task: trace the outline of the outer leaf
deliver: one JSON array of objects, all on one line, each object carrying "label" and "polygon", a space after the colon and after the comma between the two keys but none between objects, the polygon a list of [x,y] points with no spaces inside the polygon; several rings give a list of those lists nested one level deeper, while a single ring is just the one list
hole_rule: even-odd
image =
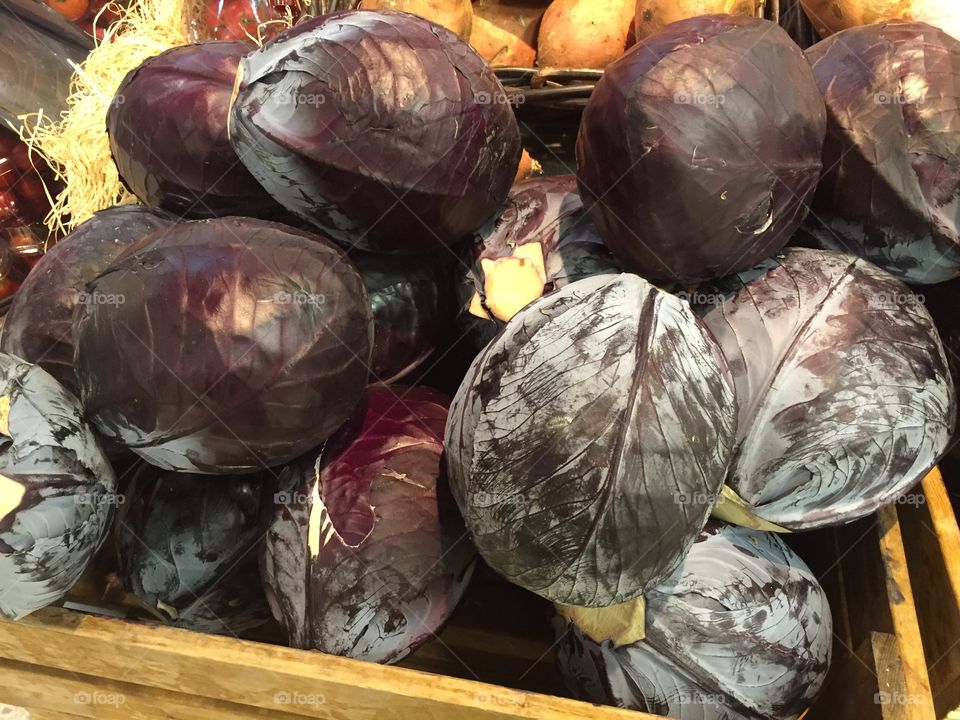
[{"label": "outer leaf", "polygon": [[[481,325],[478,329],[485,345],[500,327],[491,317],[490,306],[496,307],[510,301],[487,297],[487,288],[495,289],[486,270],[496,271],[502,261],[510,262],[524,255],[524,249],[537,248],[527,257],[538,258],[543,268],[532,268],[543,273],[529,289],[529,301],[581,279],[595,275],[619,272],[619,268],[589,217],[577,192],[575,175],[562,175],[531,178],[513,186],[501,213],[477,232],[471,254],[471,266],[464,283],[460,286],[460,296],[464,320]],[[521,290],[508,281],[496,289],[508,295]]]},{"label": "outer leaf", "polygon": [[458,603],[472,573],[475,554],[440,478],[443,428],[446,421],[448,398],[426,388],[369,388],[366,401],[320,453],[306,456],[289,468],[292,491],[284,497],[267,538],[262,569],[275,615],[285,624],[292,645],[383,663],[397,662],[436,634]]},{"label": "outer leaf", "polygon": [[774,535],[712,522],[701,534],[678,570],[667,580],[647,594],[646,638],[637,644],[620,647],[593,641],[562,620],[556,624],[562,634],[558,659],[561,671],[574,693],[585,699],[662,714],[682,720],[786,720],[796,718],[813,702],[826,678],[832,647],[832,619],[826,596],[808,567]]},{"label": "outer leaf", "polygon": [[174,48],[149,59],[125,76],[106,115],[112,153],[121,178],[134,194],[148,206],[167,209],[184,217],[201,218],[234,214],[278,216],[283,211],[245,168],[231,146],[227,131],[227,122],[237,69],[241,60],[251,49],[245,42],[210,42]]},{"label": "outer leaf", "polygon": [[519,128],[498,80],[476,51],[445,29],[406,13],[364,11],[329,14],[299,25],[245,58],[231,118],[231,137],[241,159],[260,182],[283,206],[312,222],[345,246],[377,251],[431,252],[467,238],[500,207],[513,181],[521,153]]},{"label": "outer leaf", "polygon": [[[103,539],[109,524],[116,479],[90,428],[83,421],[79,402],[42,369],[5,354],[0,354],[0,398],[3,406],[0,443],[0,504],[5,512],[0,516],[0,616],[17,619],[59,600],[75,582]],[[7,503],[8,491],[20,489],[13,505]]]},{"label": "outer leaf", "polygon": [[426,261],[420,258],[403,258],[360,253],[351,256],[365,282],[374,320],[374,342],[370,382],[388,384],[397,382],[419,367],[443,342],[452,323],[453,310],[451,306],[452,284],[449,280],[449,263]]},{"label": "outer leaf", "polygon": [[209,473],[249,472],[288,462],[326,439],[350,416],[367,380],[373,324],[363,282],[343,252],[321,238],[280,225],[250,219],[228,218],[179,224],[173,230],[145,238],[89,285],[89,292],[104,300],[79,307],[75,324],[76,364],[86,411],[103,434],[126,445],[150,463],[168,469]]},{"label": "outer leaf", "polygon": [[72,329],[73,312],[76,305],[90,300],[85,293],[87,284],[108,267],[119,254],[146,235],[173,225],[176,218],[135,205],[112,208],[99,212],[53,246],[30,273],[20,288],[4,321],[0,341],[0,350],[39,365],[73,393],[79,391],[74,367],[74,347]]},{"label": "outer leaf", "polygon": [[598,276],[573,283],[523,309],[474,362],[455,399],[445,441],[452,489],[476,543],[486,562],[511,581],[558,603],[594,607],[624,602],[640,595],[672,572],[707,519],[728,467],[736,425],[736,407],[730,376],[716,346],[686,304],[634,275]]},{"label": "outer leaf", "polygon": [[646,39],[606,69],[584,113],[577,144],[579,189],[604,239],[625,268],[650,278],[686,282],[711,279],[748,267],[782,249],[801,223],[819,176],[826,121],[822,100],[801,51],[783,30],[767,20],[713,14],[673,23]]},{"label": "outer leaf", "polygon": [[126,590],[137,596],[145,605],[170,616],[175,625],[200,631],[236,634],[269,621],[270,614],[258,572],[259,546],[265,531],[266,512],[272,508],[275,483],[263,475],[219,478],[213,481],[201,476],[166,472],[143,463],[129,486],[115,529],[121,579]]},{"label": "outer leaf", "polygon": [[806,51],[826,103],[829,121],[824,156],[824,176],[818,188],[808,228],[823,247],[854,252],[910,283],[937,283],[960,275],[960,172],[956,160],[960,147],[960,41],[924,23],[891,22],[854,28],[828,38]]},{"label": "outer leaf", "polygon": [[732,369],[740,408],[738,448],[728,483],[762,518],[792,530],[847,523],[891,502],[921,479],[938,461],[954,428],[956,411],[954,393],[943,348],[928,312],[901,282],[863,260],[831,251],[790,249],[783,256],[730,279],[720,290],[733,293],[724,303],[708,307],[703,320],[716,337]]}]

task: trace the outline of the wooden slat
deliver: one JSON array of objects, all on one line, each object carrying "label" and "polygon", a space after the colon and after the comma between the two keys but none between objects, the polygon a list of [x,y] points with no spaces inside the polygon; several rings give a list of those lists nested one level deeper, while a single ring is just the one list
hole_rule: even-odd
[{"label": "wooden slat", "polygon": [[50,607],[18,622],[0,621],[0,657],[94,677],[212,699],[229,698],[233,703],[277,712],[276,696],[323,696],[324,705],[282,705],[282,710],[298,716],[339,720],[492,720],[523,718],[539,720],[655,720],[655,716],[611,708],[602,708],[561,698],[518,692],[485,684],[280,647],[119,620],[81,615]]},{"label": "wooden slat", "polygon": [[245,707],[230,702],[220,701],[107,680],[8,661],[0,661],[0,694],[5,700],[30,709],[32,715],[53,713],[68,717],[99,718],[106,720],[154,720],[161,716],[170,720],[221,720],[228,718],[239,720],[297,720],[298,716],[290,713]]},{"label": "wooden slat", "polygon": [[924,502],[897,506],[897,510],[913,587],[921,636],[927,660],[930,682],[938,717],[943,718],[960,706],[960,529],[940,471],[933,471],[922,482],[923,495],[918,498]]},{"label": "wooden slat", "polygon": [[902,668],[903,691],[896,690],[895,700],[898,720],[935,720],[936,717],[911,584],[896,506],[889,506],[880,510],[878,514],[878,527],[881,555],[886,573],[886,590]]}]

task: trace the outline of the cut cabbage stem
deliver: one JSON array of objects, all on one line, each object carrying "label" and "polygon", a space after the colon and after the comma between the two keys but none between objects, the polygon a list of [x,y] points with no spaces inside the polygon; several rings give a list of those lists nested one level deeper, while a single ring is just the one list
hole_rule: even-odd
[{"label": "cut cabbage stem", "polygon": [[0,396],[0,435],[10,437],[9,420],[11,400],[11,396],[8,394],[6,395]]},{"label": "cut cabbage stem", "polygon": [[593,608],[556,604],[556,609],[559,615],[572,622],[584,633],[597,643],[603,643],[609,640],[617,647],[631,645],[645,639],[645,600],[641,597],[627,602],[607,607]]},{"label": "cut cabbage stem", "polygon": [[481,267],[484,277],[484,302],[477,296],[471,301],[470,313],[487,319],[486,308],[498,319],[506,323],[518,312],[531,302],[543,296],[546,286],[546,275],[543,251],[541,243],[529,243],[517,247],[512,255],[494,260],[486,258],[481,258]]},{"label": "cut cabbage stem", "polygon": [[0,475],[0,520],[2,520],[19,508],[26,490],[25,486],[19,482],[3,475]]},{"label": "cut cabbage stem", "polygon": [[788,533],[792,531],[772,523],[754,514],[747,503],[733,490],[725,484],[721,491],[719,499],[712,513],[712,517],[739,526],[759,530],[781,533]]}]

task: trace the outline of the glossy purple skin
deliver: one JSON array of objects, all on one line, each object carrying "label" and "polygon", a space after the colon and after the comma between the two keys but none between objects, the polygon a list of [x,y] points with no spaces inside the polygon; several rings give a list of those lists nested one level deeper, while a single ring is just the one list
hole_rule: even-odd
[{"label": "glossy purple skin", "polygon": [[374,319],[374,344],[370,383],[393,384],[414,372],[443,342],[450,328],[453,313],[449,263],[427,262],[420,258],[409,258],[361,253],[355,253],[352,258],[365,283]]},{"label": "glossy purple skin", "polygon": [[114,529],[120,576],[125,590],[138,597],[146,606],[170,616],[174,625],[199,631],[233,635],[269,622],[270,614],[258,572],[258,551],[269,512],[273,509],[275,483],[268,473],[211,480],[202,476],[165,471],[141,462],[125,494]]},{"label": "glossy purple skin", "polygon": [[366,384],[372,338],[372,319],[362,280],[344,253],[321,237],[273,223],[243,217],[183,223],[140,241],[88,286],[100,301],[80,307],[75,320],[76,364],[85,410],[103,435],[124,444],[152,464],[175,470],[206,473],[241,473],[286,463],[324,441],[349,417]]},{"label": "glossy purple skin", "polygon": [[788,248],[781,256],[696,291],[702,299],[714,301],[698,309],[731,368],[740,408],[735,452],[726,483],[746,501],[756,515],[790,530],[806,530],[848,523],[893,502],[919,482],[940,460],[956,427],[957,402],[944,349],[933,320],[920,299],[895,277],[855,255],[824,250]]},{"label": "glossy purple skin", "polygon": [[960,276],[960,171],[956,159],[960,149],[960,40],[924,23],[892,22],[853,28],[828,38],[809,49],[807,55],[828,109],[828,130],[824,153],[824,171],[807,225],[822,247],[856,253],[912,284],[934,284]]},{"label": "glossy purple skin", "polygon": [[602,235],[625,269],[650,279],[690,282],[713,279],[750,266],[782,249],[803,220],[819,175],[826,118],[822,100],[802,52],[782,29],[762,19],[717,15],[692,18],[668,25],[607,67],[585,110],[577,142],[579,191]]},{"label": "glossy purple skin", "polygon": [[85,290],[85,285],[99,275],[125,249],[145,236],[173,225],[176,218],[136,205],[112,208],[99,212],[53,246],[40,260],[21,286],[5,319],[0,337],[0,351],[18,356],[43,368],[75,395],[79,390],[74,367],[74,349],[72,326],[74,309]]},{"label": "glossy purple skin", "polygon": [[[352,418],[321,451],[309,454],[290,467],[293,488],[277,511],[266,540],[262,569],[273,611],[287,629],[291,645],[381,663],[395,663],[433,637],[455,609],[472,575],[475,554],[441,476],[442,440],[450,398],[426,387],[371,387]],[[311,515],[319,514],[321,546],[314,556],[307,545]],[[319,502],[312,498],[319,468]]]},{"label": "glossy purple skin", "polygon": [[645,623],[646,637],[640,642],[618,647],[609,641],[598,643],[558,617],[558,667],[572,693],[578,698],[688,720],[795,720],[813,703],[827,678],[833,642],[832,617],[826,594],[806,564],[775,535],[710,521],[673,576],[646,594]]},{"label": "glossy purple skin", "polygon": [[209,42],[175,48],[149,59],[128,74],[119,88],[106,116],[112,154],[123,182],[146,205],[171,211],[183,217],[202,218],[236,214],[277,217],[282,210],[243,166],[228,139],[227,128],[231,97],[240,60],[251,48],[241,42]]},{"label": "glossy purple skin", "polygon": [[426,253],[464,240],[499,208],[511,187],[521,154],[519,128],[498,80],[481,57],[450,31],[406,13],[361,11],[329,14],[297,26],[246,57],[241,65],[243,76],[230,118],[231,137],[242,160],[268,191],[289,210],[311,222],[346,247],[385,252]]}]

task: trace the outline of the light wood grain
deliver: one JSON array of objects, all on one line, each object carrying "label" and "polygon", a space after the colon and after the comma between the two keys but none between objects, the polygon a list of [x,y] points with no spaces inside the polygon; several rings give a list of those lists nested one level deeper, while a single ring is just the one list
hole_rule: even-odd
[{"label": "light wood grain", "polygon": [[[217,700],[223,699],[244,706],[306,717],[340,720],[489,720],[515,718],[542,720],[653,720],[654,716],[611,708],[602,708],[564,699],[514,691],[485,684],[319,654],[119,620],[81,615],[50,607],[16,623],[0,620],[0,657],[93,677]],[[283,702],[290,697],[305,699],[294,703]],[[308,702],[322,697],[323,703]]]},{"label": "light wood grain", "polygon": [[[886,589],[902,672],[902,689],[891,688],[895,702],[884,708],[884,716],[898,720],[937,720],[935,712],[910,578],[896,506],[889,506],[880,510],[878,514],[878,528],[881,555],[886,573]],[[888,715],[887,710],[896,714]]]}]

